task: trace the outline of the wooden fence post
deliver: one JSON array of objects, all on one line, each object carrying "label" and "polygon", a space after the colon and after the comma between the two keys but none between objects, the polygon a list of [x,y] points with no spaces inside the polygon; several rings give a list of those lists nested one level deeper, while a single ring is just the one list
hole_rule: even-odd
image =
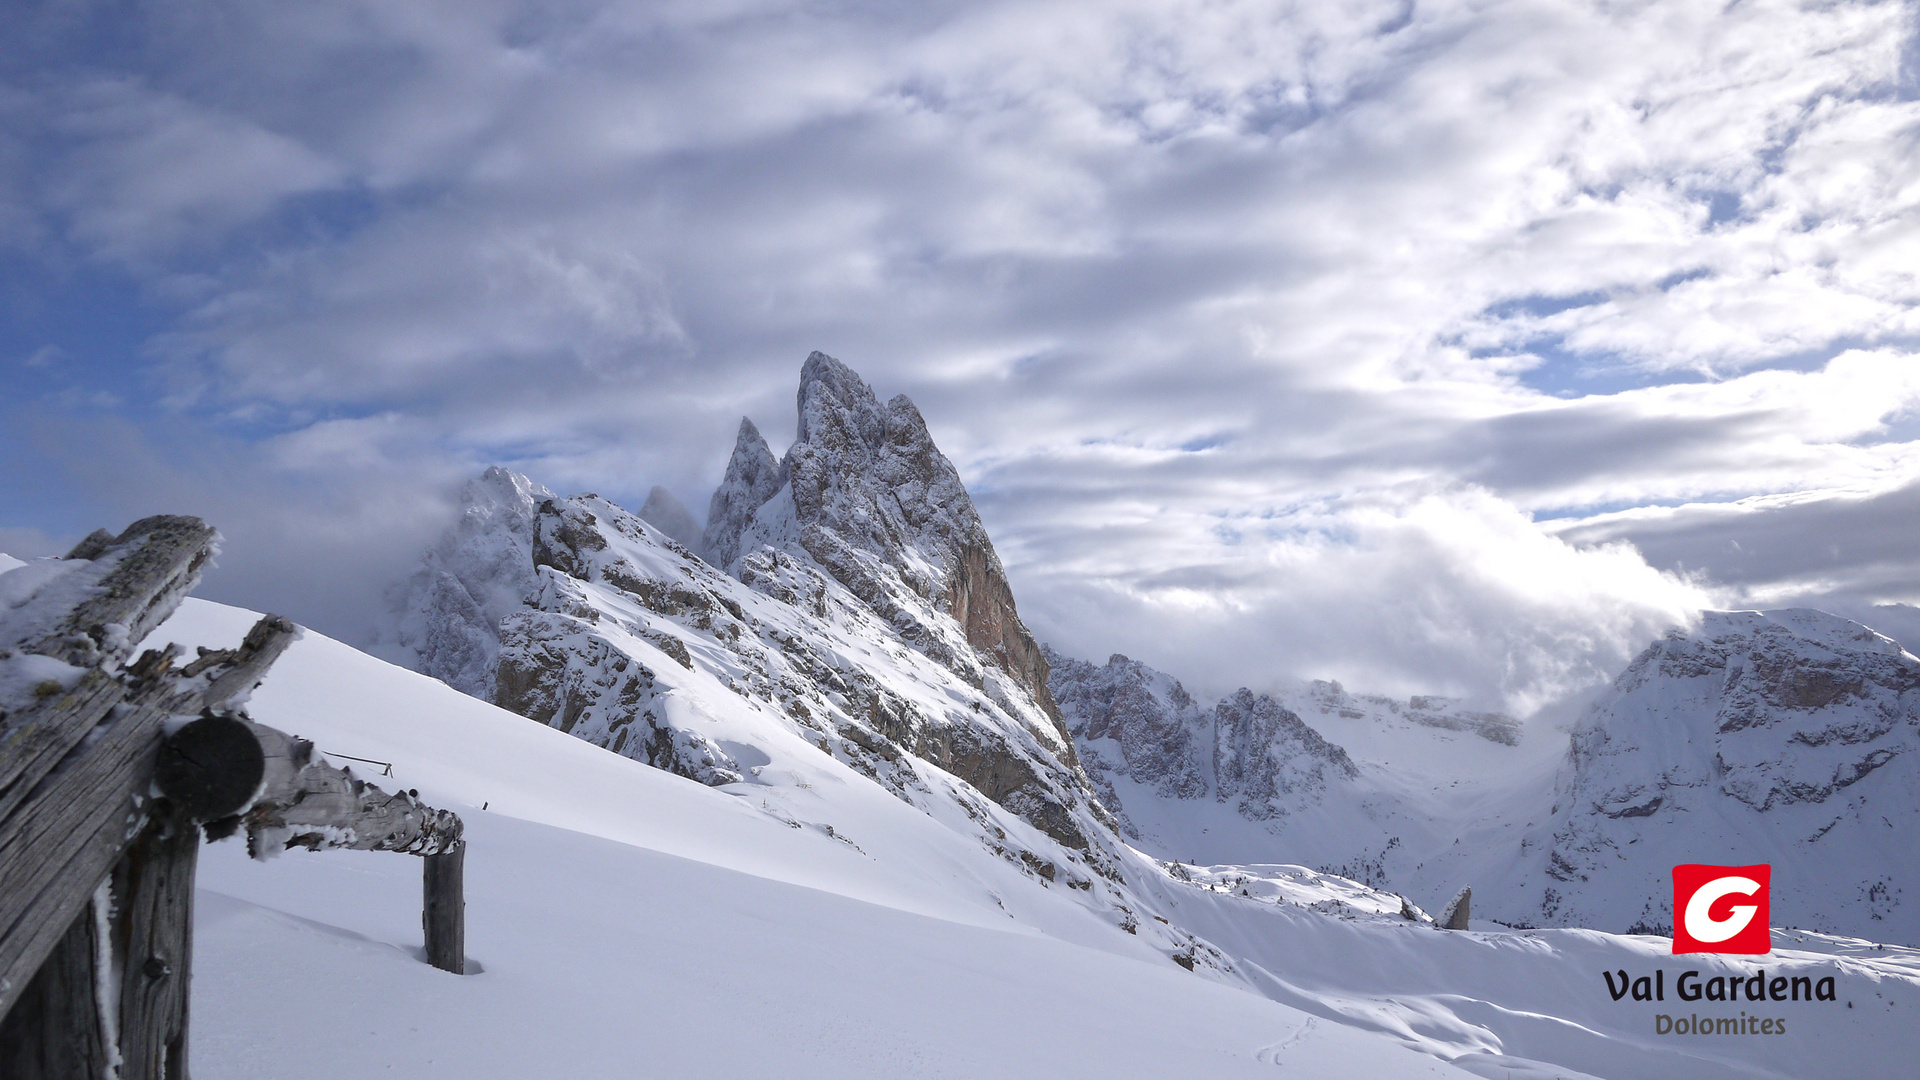
[{"label": "wooden fence post", "polygon": [[108,1075],[111,1041],[100,1016],[101,999],[97,984],[100,950],[99,921],[93,904],[83,906],[65,933],[15,1000],[0,1025],[0,1063],[8,1080],[90,1080]]},{"label": "wooden fence post", "polygon": [[[0,1080],[186,1080],[194,875],[203,822],[210,839],[246,827],[250,854],[263,858],[291,847],[383,850],[426,856],[424,919],[430,963],[464,975],[463,824],[456,814],[420,803],[417,791],[388,793],[314,757],[312,743],[248,720],[238,707],[300,631],[275,615],[260,619],[237,649],[206,649],[179,667],[180,649],[172,644],[127,663],[129,650],[172,613],[210,559],[217,534],[198,518],[154,517],[137,522],[117,537],[100,530],[77,546],[50,582],[0,614],[0,661],[26,652],[88,670],[11,710],[0,708]],[[175,719],[200,716],[167,735]]]},{"label": "wooden fence post", "polygon": [[423,922],[428,963],[437,968],[464,976],[464,918],[463,871],[465,843],[459,840],[443,851],[425,856],[423,860]]},{"label": "wooden fence post", "polygon": [[184,812],[176,808],[156,813],[116,869],[114,891],[119,908],[115,919],[116,951],[122,959],[119,1011],[120,1080],[187,1080],[187,1035],[192,939],[193,892],[200,835],[195,822]]}]

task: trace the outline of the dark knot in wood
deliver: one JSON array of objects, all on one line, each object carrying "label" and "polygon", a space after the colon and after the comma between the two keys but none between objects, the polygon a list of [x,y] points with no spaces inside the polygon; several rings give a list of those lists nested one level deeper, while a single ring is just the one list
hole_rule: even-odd
[{"label": "dark knot in wood", "polygon": [[208,821],[228,817],[246,808],[259,789],[265,773],[265,757],[259,741],[247,723],[231,716],[209,713],[183,727],[165,740],[156,762],[154,779],[161,792],[180,806],[194,821]]}]

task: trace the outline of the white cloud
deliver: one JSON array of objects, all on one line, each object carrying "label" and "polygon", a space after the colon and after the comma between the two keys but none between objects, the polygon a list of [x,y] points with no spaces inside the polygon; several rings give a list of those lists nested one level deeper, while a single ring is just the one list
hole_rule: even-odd
[{"label": "white cloud", "polygon": [[1413,496],[1385,496],[1299,507],[1280,515],[1215,519],[1152,512],[1106,530],[1105,543],[1079,552],[1050,551],[1035,565],[1015,565],[1014,577],[1030,598],[1023,612],[1059,648],[1100,657],[1114,649],[1150,661],[1215,692],[1292,677],[1335,677],[1355,685],[1391,691],[1450,693],[1523,713],[1609,678],[1650,639],[1715,602],[1709,589],[1653,569],[1626,543],[1578,549],[1542,532],[1523,514],[1482,490],[1466,488]]},{"label": "white cloud", "polygon": [[301,143],[229,111],[207,107],[124,80],[102,80],[64,89],[51,104],[56,112],[46,120],[55,137],[75,145],[63,171],[48,184],[47,201],[66,215],[73,240],[106,256],[142,262],[167,249],[217,247],[230,230],[265,216],[287,197],[328,189],[345,179],[344,169]]},{"label": "white cloud", "polygon": [[[1677,2],[1626,7],[1564,0],[1332,4],[1139,0],[1110,4],[487,3],[170,6],[125,32],[146,47],[101,54],[82,16],[21,27],[40,75],[0,90],[0,148],[27,147],[0,177],[0,242],[26,261],[92,260],[135,277],[147,299],[182,310],[148,346],[161,365],[101,378],[136,406],[154,378],[172,424],[265,445],[246,485],[203,460],[172,473],[163,491],[269,490],[347,548],[372,550],[382,513],[492,459],[523,466],[548,484],[639,496],[658,481],[701,506],[742,411],[780,440],[800,357],[820,347],[920,403],[1018,568],[1023,604],[1067,640],[1105,649],[1074,620],[1096,610],[1117,640],[1162,641],[1170,618],[1248,649],[1186,654],[1218,681],[1253,681],[1257,669],[1348,670],[1396,687],[1429,680],[1517,702],[1584,679],[1703,593],[1618,551],[1573,551],[1526,522],[1526,515],[1899,485],[1917,473],[1915,343],[1920,334],[1920,103],[1901,67],[1911,5]],[[106,506],[145,500],[90,468]],[[69,342],[64,354],[57,378],[83,379],[94,366]]]}]

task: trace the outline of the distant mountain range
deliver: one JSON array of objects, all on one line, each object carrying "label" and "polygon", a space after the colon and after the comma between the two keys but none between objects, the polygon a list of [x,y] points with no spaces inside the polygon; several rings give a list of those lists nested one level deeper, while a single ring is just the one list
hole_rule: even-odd
[{"label": "distant mountain range", "polygon": [[[451,981],[406,954],[418,868],[285,857],[268,870],[216,844],[204,853],[194,993],[208,1001],[199,1060],[233,1076],[259,1073],[255,1034],[289,1011],[358,1035],[332,1052],[528,1073],[583,1060],[700,1076],[729,1053],[798,1073],[1141,1074],[1193,1068],[1215,1075],[1819,1078],[1901,1074],[1920,1039],[1904,1015],[1920,1001],[1919,952],[1912,915],[1913,748],[1920,661],[1866,628],[1819,612],[1713,613],[1655,643],[1567,729],[1431,697],[1386,699],[1325,682],[1275,682],[1204,701],[1172,677],[1120,655],[1097,666],[1040,648],[1021,620],[1004,570],[962,484],[906,398],[883,403],[848,368],[817,353],[802,368],[797,443],[778,458],[748,421],[704,524],[657,489],[637,515],[591,493],[564,497],[498,468],[468,484],[464,513],[393,592],[392,640],[427,678],[308,632],[248,702],[254,715],[466,815],[471,942],[486,978]],[[1669,866],[1684,861],[1774,864],[1773,922],[1857,935],[1778,930],[1769,956],[1674,956],[1664,931]],[[1760,966],[1776,978],[1831,979],[1839,997],[1790,1005],[1790,1039],[1662,1039],[1684,1004],[1609,994],[1616,977],[1747,981]],[[152,639],[229,648],[258,616],[190,599]],[[0,608],[29,601],[48,575],[0,555]],[[374,982],[443,1008],[422,1028],[364,992]],[[1428,914],[1472,884],[1468,931],[1442,930]]]},{"label": "distant mountain range", "polygon": [[1097,790],[1141,849],[1168,857],[1305,863],[1437,903],[1454,887],[1471,882],[1476,914],[1515,925],[1577,926],[1670,934],[1671,866],[1689,862],[1774,865],[1771,915],[1775,923],[1882,940],[1920,942],[1920,896],[1906,898],[1904,888],[1920,881],[1920,855],[1900,838],[1920,815],[1920,661],[1890,639],[1852,621],[1809,609],[1768,612],[1710,612],[1652,644],[1590,705],[1571,732],[1529,726],[1426,696],[1404,701],[1348,694],[1336,683],[1314,682],[1259,695],[1244,689],[1215,703],[1199,703],[1173,678],[1119,655],[1102,667],[1054,656],[1053,686]]},{"label": "distant mountain range", "polygon": [[[1476,916],[1511,923],[1663,931],[1675,862],[1775,863],[1774,922],[1886,940],[1920,942],[1920,903],[1903,896],[1920,865],[1898,837],[1920,820],[1920,661],[1865,626],[1815,611],[1712,613],[1652,644],[1568,731],[1422,695],[1400,700],[1349,692],[1336,682],[1287,683],[1201,702],[1172,677],[1119,655],[1099,666],[1042,649],[1021,621],[1006,573],[958,475],[904,395],[883,403],[846,365],[815,352],[801,370],[796,443],[778,457],[747,418],[703,524],[659,487],[636,515],[594,495],[562,497],[497,467],[467,485],[462,517],[393,591],[394,636],[422,673],[613,751],[715,786],[770,781],[780,744],[833,755],[896,796],[952,821],[1036,876],[1076,888],[1126,921],[1139,905],[1128,880],[1156,859],[1194,864],[1299,863],[1437,904],[1471,882]],[[1199,947],[1169,930],[1171,951]]]}]

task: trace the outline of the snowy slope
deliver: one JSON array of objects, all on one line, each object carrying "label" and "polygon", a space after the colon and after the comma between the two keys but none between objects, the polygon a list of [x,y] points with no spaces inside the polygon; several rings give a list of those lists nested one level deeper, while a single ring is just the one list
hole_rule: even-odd
[{"label": "snowy slope", "polygon": [[[1142,1060],[1199,1062],[1228,1074],[1266,1075],[1276,1057],[1320,1071],[1359,1068],[1359,1075],[1449,1075],[1437,1062],[1184,972],[1163,957],[894,798],[842,782],[819,794],[847,825],[840,840],[747,793],[729,795],[627,760],[311,634],[289,651],[250,703],[254,717],[318,740],[320,749],[393,763],[391,784],[418,788],[427,800],[459,809],[469,822],[469,951],[484,973],[458,981],[418,962],[418,864],[407,858],[295,852],[268,864],[249,863],[237,842],[208,848],[202,864],[194,1060],[201,1077],[329,1076],[343,1064],[383,1064],[416,1076],[600,1075],[706,1075],[721,1062],[759,1063],[784,1075],[1113,1075]],[[155,637],[225,644],[242,635],[253,614],[193,600]],[[279,1040],[260,1036],[293,1014],[317,1030],[355,1033],[309,1061],[291,1062]],[[417,992],[407,1016],[391,1014],[391,993]],[[384,987],[377,999],[349,992],[368,983]]]},{"label": "snowy slope", "polygon": [[[1890,1075],[1920,1049],[1920,1035],[1902,1014],[1920,1005],[1920,955],[1809,935],[1761,961],[1771,972],[1835,974],[1841,1001],[1762,1007],[1792,1016],[1795,1038],[1681,1040],[1653,1035],[1653,1015],[1678,1006],[1611,1000],[1601,970],[1682,970],[1664,940],[1575,931],[1451,934],[1389,912],[1393,897],[1296,867],[1181,868],[1135,885],[1144,922],[1175,921],[1221,952],[1223,964],[1188,974],[1154,947],[891,795],[862,799],[860,784],[811,788],[847,842],[801,824],[791,805],[740,787],[714,789],[637,764],[311,634],[292,648],[250,703],[256,718],[317,739],[322,750],[393,762],[392,780],[469,818],[469,952],[485,972],[458,980],[418,961],[418,866],[404,856],[293,852],[269,864],[250,863],[232,842],[205,850],[198,926],[194,1066],[202,1078],[334,1075],[346,1067],[424,1076],[695,1076],[746,1069],[817,1076],[1156,1076],[1199,1069],[1223,1075],[1412,1076],[1805,1077]],[[193,601],[154,637],[231,645],[251,621],[250,613]],[[1730,965],[1688,958],[1707,975]]]}]

